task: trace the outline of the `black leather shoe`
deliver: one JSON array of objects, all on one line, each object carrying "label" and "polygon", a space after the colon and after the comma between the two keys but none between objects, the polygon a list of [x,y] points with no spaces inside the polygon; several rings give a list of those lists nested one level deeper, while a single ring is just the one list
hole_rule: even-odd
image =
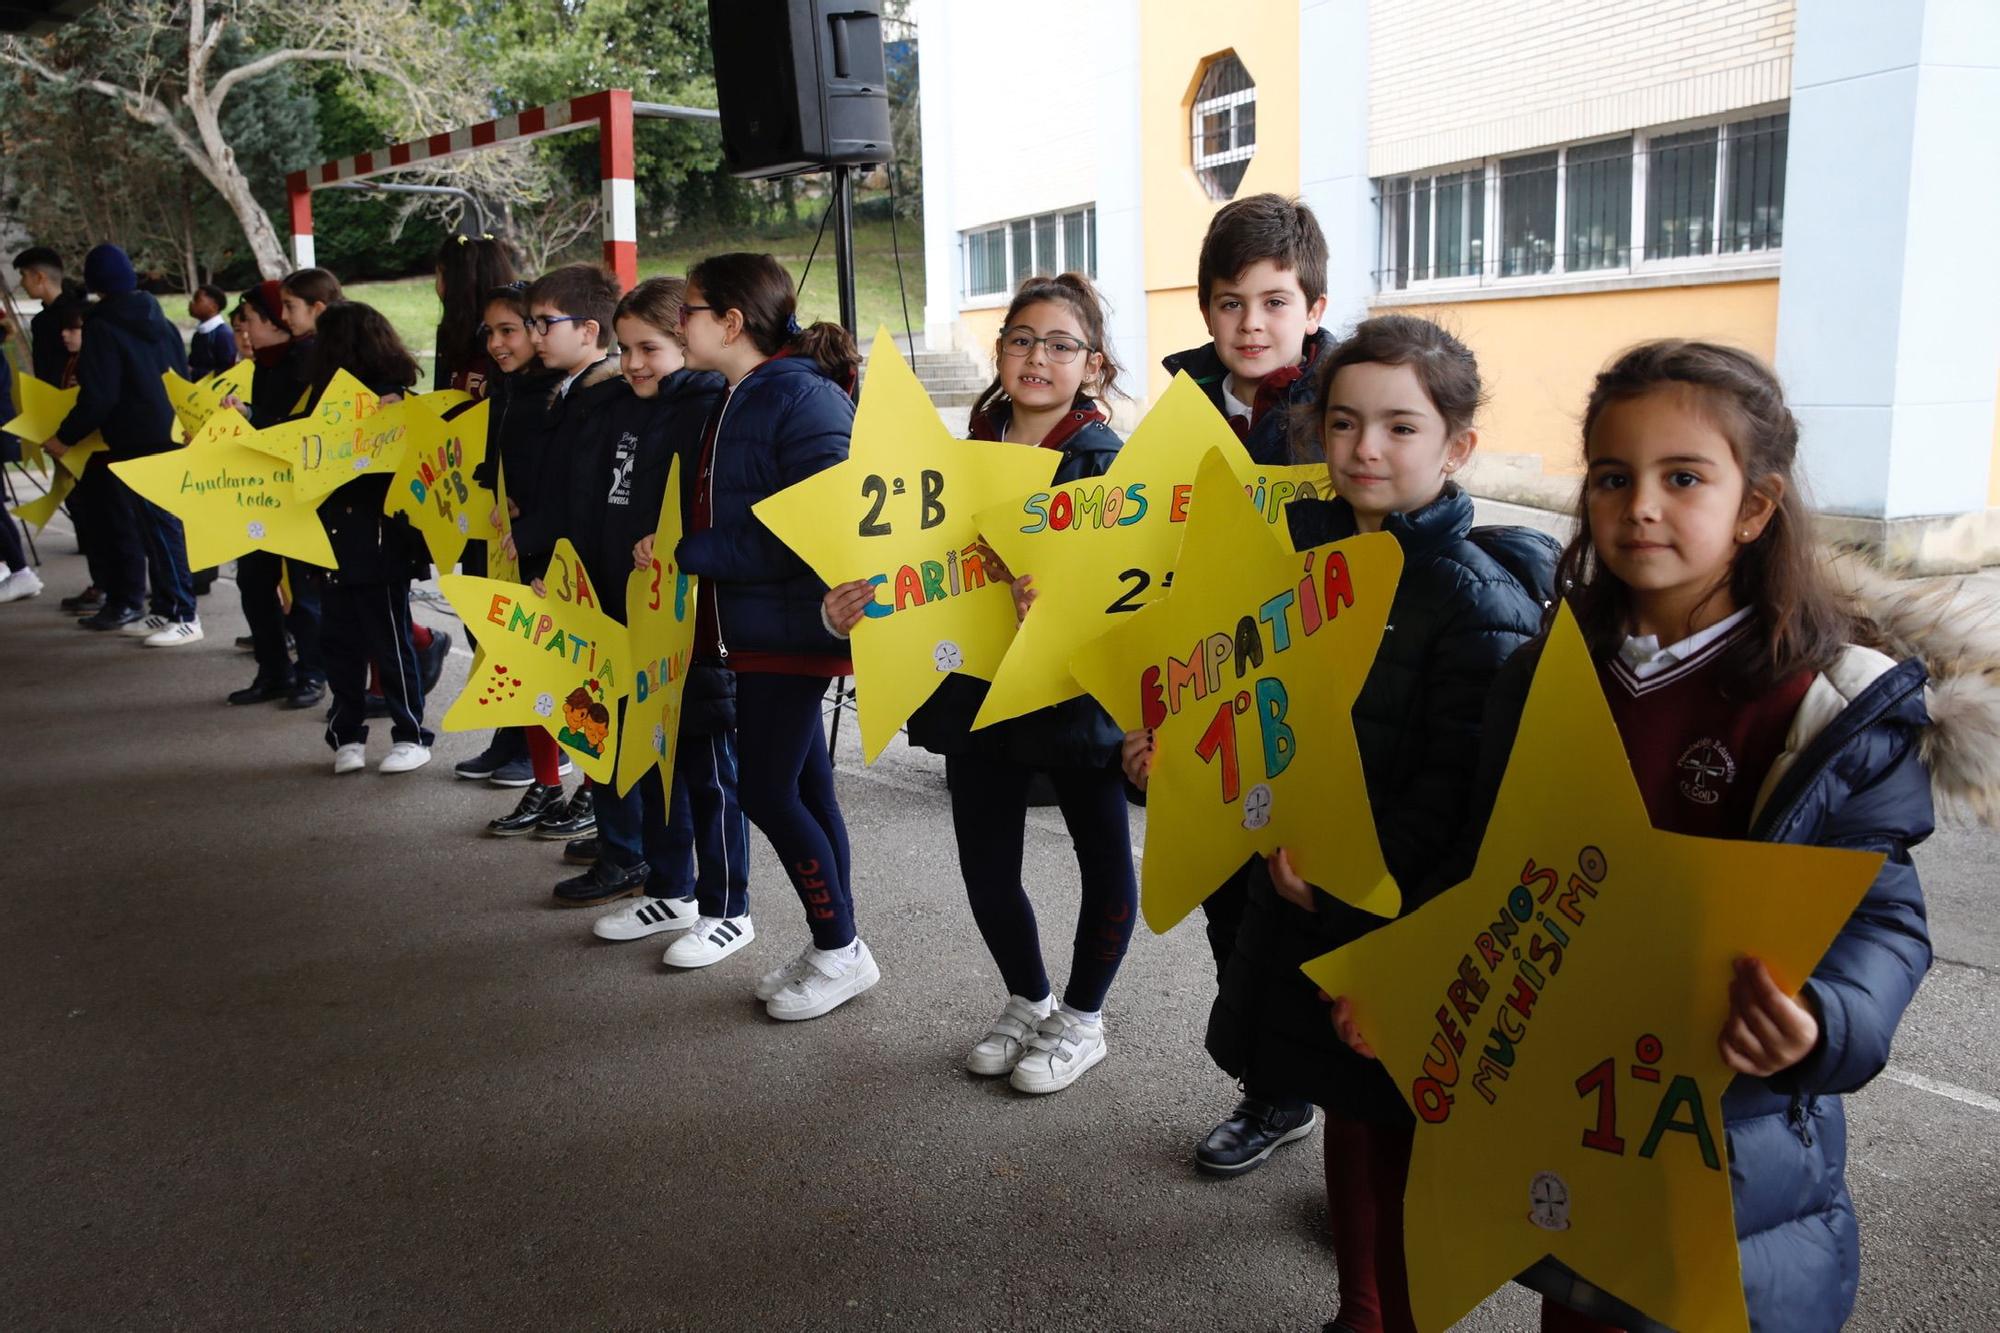
[{"label": "black leather shoe", "polygon": [[565,863],[581,865],[591,865],[596,863],[600,854],[599,839],[594,836],[573,840],[565,846],[562,857]]},{"label": "black leather shoe", "polygon": [[89,587],[83,592],[74,596],[62,598],[59,603],[60,610],[79,616],[92,615],[103,609],[106,599],[102,591],[93,585]]},{"label": "black leather shoe", "polygon": [[138,608],[119,608],[108,605],[91,616],[80,619],[77,623],[85,629],[96,631],[107,631],[117,629],[140,619],[144,613]]},{"label": "black leather shoe", "polygon": [[502,728],[495,731],[489,745],[480,754],[454,764],[454,773],[461,778],[476,780],[489,780],[510,761],[525,752],[525,743],[517,728]]},{"label": "black leather shoe", "polygon": [[288,709],[301,710],[317,706],[326,696],[326,687],[324,682],[310,678],[300,680],[285,700],[283,706]]},{"label": "black leather shoe", "polygon": [[566,807],[550,809],[534,833],[538,839],[565,842],[583,837],[595,832],[597,826],[592,788],[582,786],[571,797]]},{"label": "black leather shoe", "polygon": [[563,805],[563,789],[558,785],[531,785],[524,790],[519,802],[511,813],[488,822],[487,831],[495,836],[510,837],[532,834],[551,811],[561,812]]},{"label": "black leather shoe", "polygon": [[287,680],[271,681],[259,676],[249,686],[230,693],[227,697],[228,704],[237,706],[260,704],[290,697],[296,688],[292,681]]},{"label": "black leather shoe", "polygon": [[1319,1124],[1318,1110],[1308,1102],[1275,1103],[1246,1095],[1228,1118],[1214,1128],[1198,1147],[1195,1154],[1198,1167],[1211,1174],[1233,1176],[1251,1172],[1263,1164],[1277,1147],[1311,1136]]},{"label": "black leather shoe", "polygon": [[449,633],[439,630],[433,630],[429,648],[418,651],[421,684],[423,692],[427,697],[434,693],[440,678],[453,641]]},{"label": "black leather shoe", "polygon": [[558,883],[553,890],[553,903],[559,907],[586,907],[597,906],[642,893],[649,874],[648,866],[643,861],[629,867],[616,867],[605,861],[599,861],[589,871]]}]

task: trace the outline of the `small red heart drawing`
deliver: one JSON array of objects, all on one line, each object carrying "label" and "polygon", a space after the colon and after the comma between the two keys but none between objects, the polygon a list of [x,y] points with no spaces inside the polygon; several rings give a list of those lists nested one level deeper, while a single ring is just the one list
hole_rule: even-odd
[{"label": "small red heart drawing", "polygon": [[512,679],[510,684],[517,689],[523,684],[519,679]]},{"label": "small red heart drawing", "polygon": [[482,706],[486,705],[488,702],[488,700],[484,698],[480,698],[476,701]]},{"label": "small red heart drawing", "polygon": [[508,674],[508,669],[504,666],[495,666],[494,670],[496,674],[503,675]]}]

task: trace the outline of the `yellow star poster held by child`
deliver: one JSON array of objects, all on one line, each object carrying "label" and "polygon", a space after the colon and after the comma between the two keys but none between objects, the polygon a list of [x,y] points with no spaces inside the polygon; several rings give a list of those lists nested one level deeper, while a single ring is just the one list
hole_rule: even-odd
[{"label": "yellow star poster held by child", "polygon": [[598,608],[595,591],[567,538],[557,545],[540,593],[530,586],[462,575],[441,576],[438,587],[465,625],[478,636],[481,648],[465,688],[443,716],[446,731],[536,724],[549,731],[593,781],[610,785],[615,772],[617,739],[613,723],[615,704],[630,688],[626,629]]},{"label": "yellow star poster held by child", "polygon": [[983,727],[1052,705],[1083,692],[1068,667],[1079,649],[1164,592],[1170,586],[1199,466],[1211,450],[1220,450],[1238,478],[1255,470],[1242,444],[1193,381],[1181,373],[1137,427],[1106,475],[1020,496],[977,515],[978,529],[1015,575],[1031,575],[1037,598],[1008,649],[973,725]]},{"label": "yellow star poster held by child", "polygon": [[406,448],[388,492],[385,512],[406,514],[423,536],[434,563],[441,572],[454,569],[468,541],[497,542],[499,535],[491,523],[495,494],[472,479],[475,471],[484,460],[489,406],[484,401],[441,424],[439,433],[426,432],[425,446]]},{"label": "yellow star poster held by child", "polygon": [[1124,729],[1155,731],[1142,876],[1142,908],[1149,927],[1163,933],[1184,918],[1252,855],[1287,847],[1299,874],[1365,911],[1393,917],[1401,899],[1376,840],[1351,713],[1383,634],[1404,560],[1395,538],[1377,532],[1295,554],[1272,530],[1219,451],[1203,461],[1173,588],[1081,650],[1071,665],[1076,677]]},{"label": "yellow star poster held by child", "polygon": [[198,381],[190,381],[173,370],[162,371],[161,378],[177,418],[185,431],[191,434],[199,430],[220,407],[225,398],[233,397],[243,406],[251,405],[251,389],[255,361],[247,357],[228,368],[204,377]]},{"label": "yellow star poster held by child", "polygon": [[66,470],[58,469],[51,475],[46,492],[36,499],[16,505],[9,512],[28,524],[39,534],[75,487],[76,479]]},{"label": "yellow star poster held by child", "polygon": [[1789,994],[1802,985],[1871,884],[1884,858],[1877,853],[1670,834],[1653,829],[1580,631],[1565,605],[1545,646],[1473,876],[1412,913],[1305,967],[1327,994],[1348,997],[1357,1024],[1418,1116],[1404,1207],[1410,1301],[1420,1330],[1443,1330],[1545,1254],[1652,1318],[1678,1329],[1747,1330],[1720,1098],[1734,1077],[1719,1053],[1735,960],[1758,957]]},{"label": "yellow star poster held by child", "polygon": [[288,464],[236,441],[253,436],[247,422],[231,408],[213,414],[189,446],[110,465],[113,471],[135,491],[182,520],[190,563],[195,568],[217,565],[255,549],[331,568],[337,563],[314,503],[297,497]]},{"label": "yellow star poster held by child", "polygon": [[626,705],[619,743],[617,791],[622,797],[649,768],[655,767],[670,791],[687,672],[693,649],[698,578],[679,569],[673,557],[683,531],[679,457],[670,466],[661,512],[656,527],[650,569],[634,569],[627,575],[626,602],[633,686]]},{"label": "yellow star poster held by child", "polygon": [[[23,466],[37,472],[46,472],[46,456],[41,444],[54,436],[78,399],[79,388],[59,389],[29,374],[23,373],[17,379],[19,401],[17,415],[0,425],[0,431],[15,436],[21,441]],[[80,480],[89,457],[108,448],[100,434],[94,433],[63,453],[58,461],[74,480]]]},{"label": "yellow star poster held by child", "polygon": [[395,469],[410,446],[427,451],[444,426],[433,410],[422,402],[406,398],[384,407],[378,397],[346,371],[339,371],[319,399],[302,418],[260,430],[248,445],[290,463],[300,498],[317,502],[346,482],[369,472]]},{"label": "yellow star poster held by child", "polygon": [[952,671],[990,680],[1005,654],[1017,623],[1008,586],[988,574],[979,539],[978,512],[1006,498],[1048,483],[1061,459],[1051,450],[953,438],[885,328],[876,337],[847,460],[758,503],[752,512],[830,586],[863,578],[879,589],[851,636],[864,756],[870,762]]}]

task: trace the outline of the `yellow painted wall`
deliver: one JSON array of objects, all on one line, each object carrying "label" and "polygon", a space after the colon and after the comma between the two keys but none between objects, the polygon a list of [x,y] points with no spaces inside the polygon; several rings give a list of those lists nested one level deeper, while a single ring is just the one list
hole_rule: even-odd
[{"label": "yellow painted wall", "polygon": [[1739,346],[1771,361],[1775,351],[1778,281],[1762,281],[1477,301],[1403,308],[1405,313],[1435,319],[1458,334],[1476,353],[1491,402],[1481,422],[1481,451],[1539,456],[1550,473],[1580,471],[1578,426],[1593,377],[1614,354],[1632,344],[1666,336],[1695,337]]},{"label": "yellow painted wall", "polygon": [[1192,173],[1191,109],[1204,65],[1211,57],[1233,50],[1256,84],[1257,147],[1238,190],[1238,198],[1263,191],[1296,194],[1299,182],[1299,29],[1297,4],[1258,0],[1218,6],[1211,0],[1148,0],[1141,10],[1141,193],[1145,223],[1144,284],[1148,293],[1148,338],[1153,365],[1131,384],[1151,398],[1163,390],[1167,381],[1157,358],[1207,340],[1193,292],[1201,241],[1211,215],[1226,201],[1210,200]]}]

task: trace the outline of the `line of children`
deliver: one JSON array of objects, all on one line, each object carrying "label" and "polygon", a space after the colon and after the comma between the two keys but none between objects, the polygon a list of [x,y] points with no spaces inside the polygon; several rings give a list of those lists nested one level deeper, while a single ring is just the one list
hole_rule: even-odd
[{"label": "line of children", "polygon": [[[703,579],[697,614],[696,655],[725,663],[736,675],[740,797],[744,813],[773,845],[805,907],[812,939],[794,960],[762,976],[753,991],[777,1020],[820,1017],[876,984],[880,969],[855,927],[848,837],[836,796],[820,706],[832,679],[852,673],[845,646],[822,623],[823,583],[750,512],[754,503],[844,460],[849,450],[859,353],[845,329],[827,323],[800,329],[791,278],[769,254],[730,253],[707,258],[690,269],[681,314],[687,366],[721,373],[728,390],[704,426],[691,513],[675,559],[681,568]],[[717,962],[751,931],[747,913],[732,918],[701,918],[680,943],[692,940],[681,967]]]},{"label": "line of children", "polygon": [[[1096,701],[1083,696],[977,732],[970,729],[988,686],[972,677],[953,673],[908,723],[910,742],[944,756],[960,865],[975,922],[1009,992],[1002,1011],[968,1053],[966,1066],[974,1074],[1006,1077],[1021,1092],[1048,1093],[1064,1089],[1106,1056],[1102,1009],[1134,928],[1137,897],[1118,730]],[[1119,371],[1106,339],[1104,305],[1087,277],[1067,274],[1025,280],[1013,296],[995,344],[996,377],[974,405],[969,437],[1058,450],[1057,486],[1106,473],[1122,444],[1107,418]],[[1081,903],[1066,990],[1058,1006],[1045,968],[1035,912],[1021,879],[1029,785],[1037,773],[1050,779],[1072,839],[1081,877]],[[875,589],[863,580],[830,589],[824,602],[828,626],[844,637],[860,620]],[[1024,616],[1033,600],[1032,575],[1012,570],[1017,601]]]}]

